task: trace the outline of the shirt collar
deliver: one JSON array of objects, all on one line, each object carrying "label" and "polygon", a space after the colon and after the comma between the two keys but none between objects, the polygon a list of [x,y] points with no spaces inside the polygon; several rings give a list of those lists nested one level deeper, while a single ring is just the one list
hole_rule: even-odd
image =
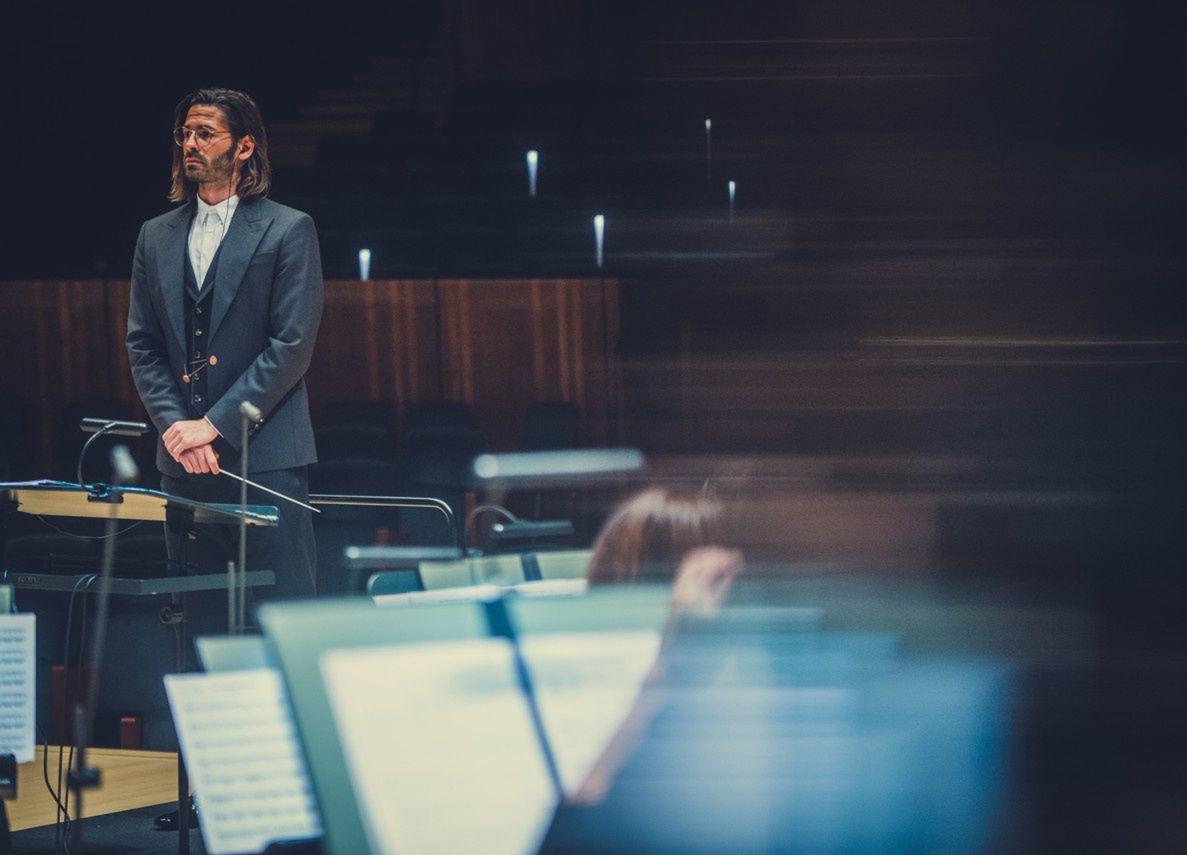
[{"label": "shirt collar", "polygon": [[208,212],[213,211],[220,222],[224,221],[228,222],[235,211],[239,202],[238,196],[233,194],[227,199],[212,206],[204,202],[201,197],[195,196],[197,203],[197,221],[202,223]]}]

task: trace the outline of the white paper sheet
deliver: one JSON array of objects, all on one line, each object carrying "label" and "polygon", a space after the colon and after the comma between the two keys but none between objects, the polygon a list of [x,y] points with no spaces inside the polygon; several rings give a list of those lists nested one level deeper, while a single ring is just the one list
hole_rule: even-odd
[{"label": "white paper sheet", "polygon": [[372,600],[378,606],[414,605],[443,602],[480,602],[494,599],[508,593],[526,597],[549,596],[576,596],[586,593],[588,582],[584,579],[559,579],[555,580],[539,580],[504,586],[488,584],[390,594],[375,595]]},{"label": "white paper sheet", "polygon": [[655,662],[662,637],[654,630],[531,635],[521,639],[521,649],[531,672],[541,713],[566,794],[573,794],[585,779],[637,699],[641,685]]},{"label": "white paper sheet", "polygon": [[0,619],[0,753],[13,753],[18,763],[31,762],[34,758],[35,694],[35,614],[1,614]]},{"label": "white paper sheet", "polygon": [[328,652],[322,659],[322,672],[373,853],[475,853],[501,855],[534,851],[549,823],[556,799],[514,670],[512,649],[505,639],[492,638]]},{"label": "white paper sheet", "polygon": [[168,675],[164,678],[168,697],[199,810],[200,823],[207,851],[214,855],[260,852],[270,841],[320,836],[320,821],[279,673],[270,668],[225,673]]}]

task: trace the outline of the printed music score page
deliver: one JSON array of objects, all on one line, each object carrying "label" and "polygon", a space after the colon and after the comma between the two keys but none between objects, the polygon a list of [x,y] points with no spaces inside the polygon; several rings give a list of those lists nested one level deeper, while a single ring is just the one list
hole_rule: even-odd
[{"label": "printed music score page", "polygon": [[34,758],[35,693],[35,614],[0,614],[0,753],[13,753],[18,763],[31,762]]},{"label": "printed music score page", "polygon": [[[505,638],[483,639],[332,651],[322,657],[321,668],[373,853],[477,852],[514,854],[535,852],[557,804],[539,741],[532,728],[528,703],[515,674],[512,646]],[[572,792],[592,767],[635,702],[641,684],[654,663],[660,641],[658,631],[542,634],[523,639],[524,656],[535,684],[545,728],[566,792]]]},{"label": "printed music score page", "polygon": [[521,639],[521,647],[532,676],[546,732],[553,750],[565,792],[571,795],[577,791],[636,702],[641,686],[654,665],[662,636],[656,631],[626,631],[528,635]]},{"label": "printed music score page", "polygon": [[166,675],[166,689],[198,808],[203,840],[210,855],[261,852],[269,842],[321,836],[320,821],[280,675],[272,668],[220,673]]},{"label": "printed music score page", "polygon": [[534,851],[547,828],[555,805],[555,795],[516,675],[512,648],[504,638],[488,638],[328,652],[320,664],[372,853],[483,853],[487,855],[512,855]]}]

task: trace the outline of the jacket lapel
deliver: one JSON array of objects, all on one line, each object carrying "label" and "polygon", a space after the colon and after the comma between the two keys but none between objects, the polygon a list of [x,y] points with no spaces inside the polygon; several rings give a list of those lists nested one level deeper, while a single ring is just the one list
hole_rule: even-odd
[{"label": "jacket lapel", "polygon": [[240,201],[220,248],[215,274],[213,303],[209,335],[212,340],[231,305],[243,279],[252,257],[271,219],[263,217],[258,201]]},{"label": "jacket lapel", "polygon": [[191,201],[176,210],[166,221],[168,226],[156,260],[159,273],[159,282],[169,321],[182,352],[187,350],[184,339],[184,271],[183,264],[188,263],[189,255],[187,245],[189,226],[196,203]]}]

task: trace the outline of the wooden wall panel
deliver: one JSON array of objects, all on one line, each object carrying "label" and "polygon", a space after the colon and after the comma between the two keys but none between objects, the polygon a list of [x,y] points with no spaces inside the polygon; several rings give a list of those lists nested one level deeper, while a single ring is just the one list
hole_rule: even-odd
[{"label": "wooden wall panel", "polygon": [[130,291],[130,282],[125,280],[106,283],[106,304],[108,308],[108,320],[107,327],[109,334],[107,342],[110,371],[110,397],[128,403],[134,410],[144,412],[132,378],[125,341],[127,332],[127,319]]},{"label": "wooden wall panel", "polygon": [[433,280],[404,280],[400,281],[327,281],[325,307],[314,358],[307,376],[315,413],[327,402],[345,400],[391,400],[397,413],[408,402],[439,398],[441,386],[436,294]]},{"label": "wooden wall panel", "polygon": [[[617,437],[618,375],[615,360],[618,330],[617,283],[595,279],[565,280],[430,280],[326,282],[325,311],[308,380],[315,419],[328,402],[364,399],[390,401],[396,414],[408,403],[446,398],[471,403],[494,449],[512,449],[518,441],[524,408],[536,400],[565,400],[578,404],[589,440],[603,444]],[[49,473],[64,406],[78,400],[115,399],[143,412],[132,381],[124,344],[130,284],[126,281],[0,282],[0,401],[24,406],[37,472]]]},{"label": "wooden wall panel", "polygon": [[[607,299],[607,292],[616,290],[616,283],[592,279],[565,280],[440,280],[443,376],[445,397],[469,402],[477,412],[492,447],[507,450],[517,446],[524,409],[535,400],[563,400],[579,405],[585,432],[593,444],[608,444],[616,434],[608,411],[615,399],[613,357],[617,322],[617,302]],[[606,333],[613,319],[615,334]]]},{"label": "wooden wall panel", "polygon": [[[122,379],[129,376],[127,356],[114,352],[114,342],[122,342],[122,325],[126,324],[126,282],[122,304],[119,300],[118,283],[86,281],[26,281],[0,284],[0,340],[3,344],[3,357],[0,361],[0,399],[24,405],[31,435],[31,451],[40,470],[48,471],[66,402],[124,397],[127,393],[116,395]],[[139,407],[133,390],[129,403]]]}]

